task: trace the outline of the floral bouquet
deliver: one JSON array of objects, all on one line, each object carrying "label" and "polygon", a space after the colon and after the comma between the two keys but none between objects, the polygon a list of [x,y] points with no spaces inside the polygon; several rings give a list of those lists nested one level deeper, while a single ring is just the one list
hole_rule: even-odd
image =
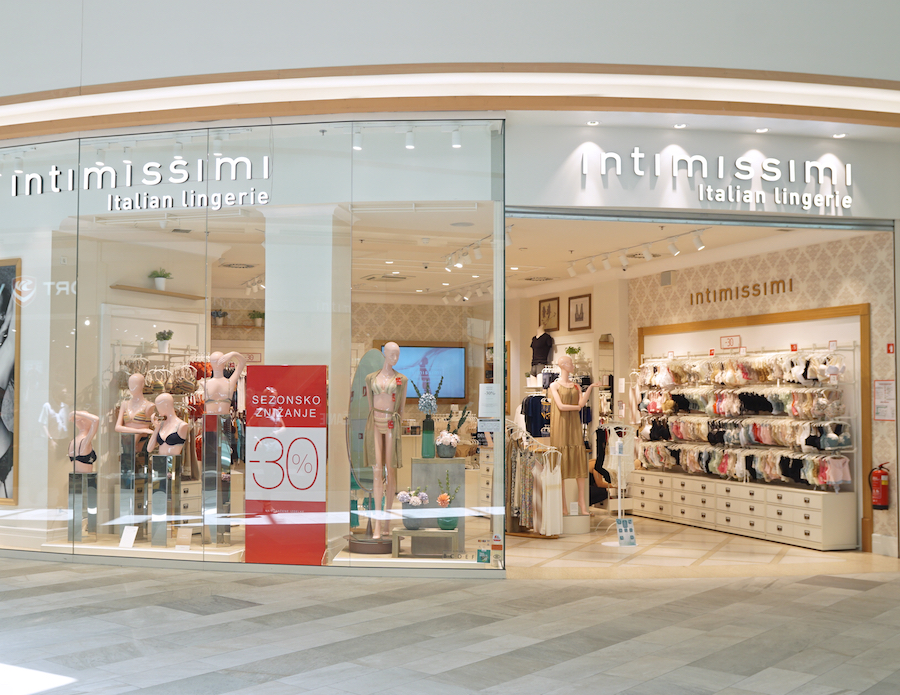
[{"label": "floral bouquet", "polygon": [[397,496],[397,500],[404,504],[409,504],[410,506],[417,507],[428,503],[428,497],[426,493],[427,487],[424,489],[418,488],[414,491],[410,488],[398,492]]},{"label": "floral bouquet", "polygon": [[437,404],[436,399],[439,395],[443,381],[443,377],[441,377],[438,387],[434,394],[428,392],[422,393],[413,380],[411,381],[418,398],[418,407],[419,411],[427,415],[433,415],[437,410]]},{"label": "floral bouquet", "polygon": [[444,508],[448,507],[455,498],[460,488],[459,484],[451,494],[450,489],[449,470],[446,471],[445,483],[439,480],[438,483],[442,493],[438,496],[437,501],[438,505]]},{"label": "floral bouquet", "polygon": [[441,431],[435,440],[435,445],[442,445],[451,446],[455,448],[458,444],[460,439],[459,435],[452,433],[445,429]]}]

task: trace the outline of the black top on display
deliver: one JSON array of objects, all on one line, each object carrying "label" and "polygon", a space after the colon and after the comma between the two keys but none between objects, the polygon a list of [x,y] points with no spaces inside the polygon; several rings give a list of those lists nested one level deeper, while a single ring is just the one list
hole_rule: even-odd
[{"label": "black top on display", "polygon": [[554,343],[552,338],[548,333],[543,333],[542,335],[534,337],[531,342],[532,354],[532,364],[548,364],[550,350],[552,349]]}]

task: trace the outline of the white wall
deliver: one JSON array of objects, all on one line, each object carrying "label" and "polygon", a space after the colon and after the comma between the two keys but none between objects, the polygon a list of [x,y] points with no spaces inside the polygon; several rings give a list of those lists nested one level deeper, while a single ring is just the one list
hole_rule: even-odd
[{"label": "white wall", "polygon": [[248,3],[237,0],[158,0],[151,5],[110,0],[47,0],[5,4],[4,25],[15,29],[15,39],[0,44],[0,96],[78,86],[187,75],[328,66],[428,63],[512,62],[597,63],[737,68],[890,79],[895,80],[900,54],[895,30],[900,23],[900,3],[859,0],[851,5],[835,0],[757,0],[752,3],[724,3],[719,0],[696,0],[689,5],[662,0],[626,3],[609,0],[567,0],[553,4],[534,0],[459,1],[451,5],[400,0],[384,3],[348,0],[339,4],[270,0]]}]

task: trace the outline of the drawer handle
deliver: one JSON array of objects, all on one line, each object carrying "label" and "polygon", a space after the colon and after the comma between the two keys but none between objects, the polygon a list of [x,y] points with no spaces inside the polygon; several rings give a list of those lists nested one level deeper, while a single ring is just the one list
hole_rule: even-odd
[{"label": "drawer handle", "polygon": [[664,494],[661,490],[659,493],[659,497],[662,499],[664,496]]},{"label": "drawer handle", "polygon": [[750,489],[749,494],[751,497],[755,495],[755,491]]},{"label": "drawer handle", "polygon": [[810,515],[808,514],[804,514],[804,518],[805,520],[809,520],[810,519]]},{"label": "drawer handle", "polygon": [[783,530],[783,528],[780,524],[779,526],[778,524],[777,529],[779,532]]},{"label": "drawer handle", "polygon": [[810,531],[806,530],[805,529],[804,534],[806,537],[810,536]]},{"label": "drawer handle", "polygon": [[701,490],[706,490],[706,484],[702,484],[701,486]]},{"label": "drawer handle", "polygon": [[683,516],[685,514],[685,510],[683,509],[681,509],[680,512]]},{"label": "drawer handle", "polygon": [[661,504],[659,507],[660,512],[661,510],[662,512],[664,508]]},{"label": "drawer handle", "polygon": [[726,493],[730,493],[731,491],[730,487],[726,487],[725,489]]},{"label": "drawer handle", "polygon": [[804,499],[804,503],[809,504],[810,502],[810,498],[806,497]]},{"label": "drawer handle", "polygon": [[658,479],[659,484],[662,485],[664,484],[664,480],[662,479]]},{"label": "drawer handle", "polygon": [[645,480],[644,476],[641,476],[640,478],[641,482],[644,482]]},{"label": "drawer handle", "polygon": [[641,507],[644,508],[645,508],[645,503],[643,502],[641,502]]},{"label": "drawer handle", "polygon": [[683,501],[685,501],[685,496],[683,495],[681,495],[680,498]]},{"label": "drawer handle", "polygon": [[750,519],[749,524],[752,527],[756,526],[755,525],[755,521],[751,520]]},{"label": "drawer handle", "polygon": [[645,490],[641,489],[640,494],[643,495],[645,494]]},{"label": "drawer handle", "polygon": [[751,505],[750,504],[749,509],[751,512],[755,511],[755,506]]},{"label": "drawer handle", "polygon": [[189,492],[189,488],[184,488],[183,490],[183,494],[188,494]]},{"label": "drawer handle", "polygon": [[731,521],[730,517],[726,517],[725,519],[727,523],[730,523]]},{"label": "drawer handle", "polygon": [[701,518],[706,518],[706,514],[705,512],[701,512]]},{"label": "drawer handle", "polygon": [[683,481],[681,481],[680,484],[683,489],[685,486],[685,482]]},{"label": "drawer handle", "polygon": [[777,494],[777,499],[780,500],[783,498],[782,494],[778,493],[780,494]]},{"label": "drawer handle", "polygon": [[183,509],[187,510],[189,507],[189,503],[184,503],[183,505]]},{"label": "drawer handle", "polygon": [[707,501],[706,498],[701,498],[701,502],[702,504],[706,504]]},{"label": "drawer handle", "polygon": [[783,511],[779,509],[776,513],[777,513],[778,516],[782,516],[783,512]]},{"label": "drawer handle", "polygon": [[726,502],[725,504],[726,508],[730,508],[731,507],[731,503],[730,502]]}]

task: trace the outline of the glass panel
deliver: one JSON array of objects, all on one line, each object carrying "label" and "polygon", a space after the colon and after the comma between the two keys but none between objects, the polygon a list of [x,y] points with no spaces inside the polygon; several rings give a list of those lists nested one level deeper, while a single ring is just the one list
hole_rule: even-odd
[{"label": "glass panel", "polygon": [[78,169],[78,149],[74,141],[0,149],[0,285],[0,500],[0,548],[71,553],[73,544],[67,540],[69,464],[67,456],[71,440],[74,385],[75,223],[77,204],[74,179]]},{"label": "glass panel", "polygon": [[503,394],[503,374],[487,361],[491,344],[503,338],[502,312],[503,221],[501,147],[500,123],[490,121],[364,122],[353,124],[352,287],[352,388],[350,440],[352,445],[351,519],[352,543],[335,557],[334,564],[361,566],[491,567],[488,551],[495,525],[502,532],[502,512],[495,522],[494,503],[502,508],[502,495],[495,495],[494,455],[503,447],[491,448],[478,432],[478,418],[493,418],[502,431],[502,396],[496,408],[485,405],[479,413],[479,387],[492,380]]}]

